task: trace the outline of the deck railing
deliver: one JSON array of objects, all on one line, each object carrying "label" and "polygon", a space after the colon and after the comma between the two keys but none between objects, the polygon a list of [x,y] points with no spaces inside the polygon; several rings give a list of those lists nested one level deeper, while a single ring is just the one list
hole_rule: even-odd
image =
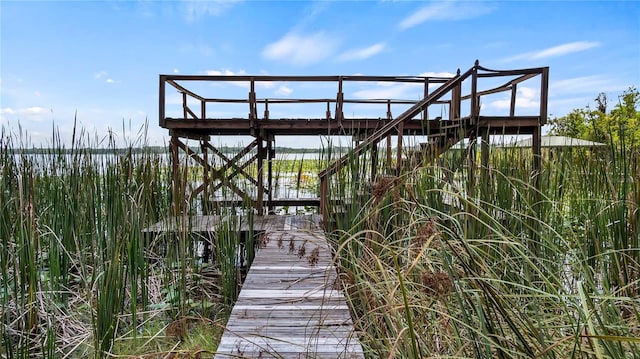
[{"label": "deck railing", "polygon": [[[273,120],[300,120],[288,110],[302,104],[313,104],[313,111],[304,112],[304,119],[322,121],[343,127],[342,122],[362,118],[355,115],[345,118],[345,107],[355,105],[367,115],[363,118],[377,120],[379,124],[360,133],[359,144],[348,154],[334,162],[319,174],[321,183],[321,207],[325,206],[331,176],[344,168],[350,158],[357,157],[379,143],[384,138],[398,134],[396,163],[400,163],[403,127],[412,120],[419,120],[426,136],[437,135],[446,128],[463,125],[464,137],[478,135],[480,128],[484,131],[520,133],[520,128],[526,128],[527,133],[533,134],[533,147],[539,149],[539,128],[546,123],[549,73],[548,67],[511,70],[494,70],[483,67],[477,61],[468,71],[450,76],[283,76],[247,75],[159,75],[159,123],[161,127],[184,131],[177,134],[211,134],[222,128],[233,128],[234,124],[245,124],[237,128],[252,130],[242,133],[267,138],[276,134]],[[393,94],[374,91],[356,91],[359,87],[371,90],[389,89],[392,85],[411,90]],[[277,85],[296,87],[296,93],[286,92],[280,96],[273,96]],[[219,109],[231,104],[241,105],[240,113],[224,114]],[[307,133],[298,124],[285,134]],[[431,106],[438,106],[440,116],[433,116],[433,107],[429,116]],[[298,90],[304,91],[315,96],[297,96]],[[367,105],[375,105],[377,110],[373,116]],[[402,113],[394,118],[395,111]],[[246,90],[246,95],[236,95]],[[275,106],[279,112],[271,111]],[[416,99],[399,98],[404,96]],[[530,112],[523,114],[523,109]]]},{"label": "deck railing", "polygon": [[[517,94],[518,84],[536,77],[540,76],[540,85],[538,114],[533,116],[536,120],[533,144],[535,153],[540,153],[540,127],[546,123],[547,111],[548,83],[548,67],[514,70],[494,70],[482,67],[477,60],[473,67],[461,75],[459,69],[457,74],[396,118],[390,121],[361,142],[349,153],[336,160],[319,174],[320,184],[321,211],[325,216],[330,195],[329,187],[330,177],[346,166],[349,161],[360,156],[379,142],[393,133],[397,133],[398,137],[396,150],[398,157],[398,167],[401,161],[403,131],[399,130],[403,123],[412,120],[431,105],[437,103],[443,103],[442,98],[448,96],[449,114],[449,120],[457,122],[456,126],[460,126],[465,135],[473,133],[478,136],[478,128],[491,126],[491,119],[496,119],[503,116],[489,116],[486,124],[481,124],[481,103],[483,97],[502,92],[510,91],[509,114],[506,118],[516,120]],[[500,85],[479,91],[478,86],[479,79],[507,77],[514,77]],[[469,100],[469,109],[468,116],[462,116],[462,102]],[[467,94],[462,95],[463,87],[466,80],[470,80],[470,87]],[[539,168],[539,156],[534,156],[534,168]]]},{"label": "deck railing", "polygon": [[[160,75],[159,92],[159,123],[161,127],[166,127],[167,113],[167,88],[174,88],[181,96],[182,117],[176,118],[186,121],[216,119],[207,112],[208,104],[247,104],[247,116],[234,116],[228,119],[245,120],[257,119],[266,120],[270,119],[269,105],[283,104],[288,105],[326,103],[326,111],[321,114],[314,114],[308,117],[319,119],[336,120],[344,119],[343,109],[345,104],[382,104],[387,105],[387,112],[392,113],[391,105],[412,105],[420,101],[416,99],[345,97],[345,84],[373,82],[385,85],[411,84],[422,85],[424,89],[423,97],[428,95],[430,86],[442,84],[450,79],[446,77],[411,76],[257,76],[235,75],[228,76],[220,75]],[[258,87],[264,93],[272,92],[274,83],[300,84],[306,86],[311,83],[332,83],[331,87],[325,86],[317,91],[324,95],[332,94],[327,88],[333,88],[335,92],[335,97],[322,96],[314,97],[281,97],[263,96],[257,91]],[[236,97],[223,97],[225,91],[220,91],[219,96],[213,97],[206,97],[191,88],[199,83],[224,83],[248,88],[247,96],[242,98]],[[259,105],[264,108],[264,112],[258,113]],[[189,104],[195,102],[196,106]]]}]

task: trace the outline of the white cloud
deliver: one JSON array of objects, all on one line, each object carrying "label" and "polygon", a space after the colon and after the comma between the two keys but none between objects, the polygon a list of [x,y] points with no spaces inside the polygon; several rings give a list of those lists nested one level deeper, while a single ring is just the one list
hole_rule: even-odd
[{"label": "white cloud", "polygon": [[536,59],[546,58],[555,56],[559,56],[571,53],[583,51],[599,46],[601,44],[597,42],[579,41],[560,45],[553,47],[537,52],[533,54],[533,58]]},{"label": "white cloud", "polygon": [[454,73],[446,72],[426,72],[419,74],[419,76],[424,77],[444,77],[448,78],[453,77],[456,75]]},{"label": "white cloud", "polygon": [[379,53],[385,49],[386,45],[385,43],[377,43],[368,47],[356,49],[344,52],[338,58],[339,61],[346,61],[363,60],[373,56]]},{"label": "white cloud", "polygon": [[179,73],[179,69],[178,68],[174,68],[173,71],[174,75],[175,74]]},{"label": "white cloud", "polygon": [[0,120],[3,122],[13,119],[17,120],[26,119],[38,122],[44,120],[43,116],[51,111],[47,109],[42,107],[36,106],[31,107],[14,109],[9,107],[4,108],[0,108]]},{"label": "white cloud", "polygon": [[94,79],[99,80],[109,75],[108,74],[106,71],[102,70],[97,72],[94,75]]},{"label": "white cloud", "polygon": [[35,107],[21,108],[20,109],[4,108],[0,109],[0,113],[2,114],[17,115],[27,115],[25,116],[41,115],[47,113],[47,109],[46,109],[42,107],[34,106]]},{"label": "white cloud", "polygon": [[536,51],[521,54],[503,59],[502,62],[510,62],[520,60],[535,60],[565,55],[583,51],[602,45],[598,42],[578,41],[576,42],[567,43]]},{"label": "white cloud", "polygon": [[206,70],[206,74],[212,76],[231,76],[240,75],[244,75],[247,73],[243,70],[241,70],[237,72],[235,72],[231,70],[226,69],[224,70]]},{"label": "white cloud", "polygon": [[593,103],[595,96],[585,95],[587,96],[582,96],[563,98],[549,98],[548,108],[548,112],[550,116],[563,116],[573,110],[573,109],[582,108]]},{"label": "white cloud", "polygon": [[220,16],[235,5],[240,0],[183,0],[182,3],[183,7],[184,17],[187,22],[192,22],[204,16]]},{"label": "white cloud", "polygon": [[[402,83],[380,82],[375,84],[376,88],[370,88],[357,91],[353,94],[356,98],[365,99],[398,99],[417,100],[423,97],[424,93],[424,84],[420,83]],[[456,75],[448,72],[425,72],[417,75],[421,77],[452,77]],[[435,88],[433,84],[431,89]]]},{"label": "white cloud", "polygon": [[292,89],[284,85],[281,85],[275,92],[276,95],[285,96],[286,96],[290,95],[293,91]]},{"label": "white cloud", "polygon": [[97,72],[94,75],[94,79],[96,80],[100,80],[100,81],[104,79],[105,82],[109,84],[119,83],[121,81],[117,81],[110,77],[107,76],[109,75],[107,71],[102,70]]},{"label": "white cloud", "polygon": [[[533,89],[525,86],[520,86],[517,88],[516,101],[516,108],[539,108],[540,104],[539,99],[539,91]],[[511,98],[504,98],[502,99],[493,101],[489,103],[489,107],[502,110],[510,108],[511,104]]]},{"label": "white cloud", "polygon": [[579,94],[590,93],[594,95],[594,99],[598,93],[603,92],[624,91],[628,86],[614,82],[610,76],[598,75],[591,75],[559,80],[551,80],[549,86],[549,90],[552,95],[555,96],[563,94]]},{"label": "white cloud", "polygon": [[525,98],[530,99],[534,98],[536,95],[536,90],[533,89],[525,86],[520,86],[518,89],[519,95],[520,95]]},{"label": "white cloud", "polygon": [[[222,70],[206,70],[205,73],[211,76],[236,76],[247,75],[246,70],[240,70],[236,72],[228,69]],[[225,83],[229,83],[236,86],[249,89],[250,85],[248,81],[228,81]],[[274,87],[272,83],[257,82],[256,85],[257,87],[268,88]]]},{"label": "white cloud", "polygon": [[473,18],[485,15],[493,11],[493,8],[479,2],[438,1],[423,7],[414,13],[404,18],[398,25],[400,29],[404,30],[428,21],[455,20],[461,20]]},{"label": "white cloud", "polygon": [[267,59],[281,61],[295,65],[300,66],[310,65],[322,61],[334,53],[339,43],[338,39],[321,32],[303,35],[290,32],[279,40],[266,46],[262,52],[262,56]]},{"label": "white cloud", "polygon": [[379,83],[377,88],[373,88],[360,90],[355,92],[354,97],[362,99],[418,99],[415,97],[420,95],[420,87],[409,83],[396,84],[384,83]]}]

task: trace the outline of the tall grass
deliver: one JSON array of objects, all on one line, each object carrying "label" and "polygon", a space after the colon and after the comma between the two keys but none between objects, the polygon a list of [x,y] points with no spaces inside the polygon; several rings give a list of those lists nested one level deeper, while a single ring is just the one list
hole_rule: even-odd
[{"label": "tall grass", "polygon": [[[185,324],[188,320],[218,323],[227,311],[218,298],[219,278],[218,262],[208,266],[199,262],[188,220],[178,230],[171,226],[171,203],[182,200],[171,193],[171,163],[167,154],[151,151],[146,145],[144,129],[123,148],[117,147],[113,135],[100,138],[76,129],[68,147],[54,129],[50,144],[34,149],[25,133],[2,127],[0,135],[0,321],[0,358],[103,357],[116,354],[144,354],[145,350],[169,352],[188,340],[185,336],[190,328],[203,327]],[[151,239],[143,233],[145,228],[163,219],[167,224],[166,235]],[[175,322],[184,324],[176,330]]]},{"label": "tall grass", "polygon": [[[639,274],[640,270],[640,155],[636,144],[622,144],[601,152],[575,149],[545,153],[539,178],[532,178],[531,155],[528,151],[492,149],[489,168],[481,169],[465,160],[465,152],[448,151],[433,165],[414,169],[411,164],[380,164],[375,179],[370,176],[370,157],[354,158],[331,179],[331,214],[324,221],[332,230],[343,282],[368,357],[585,357],[640,358]],[[145,354],[150,346],[159,355],[167,355],[190,342],[189,332],[213,321],[215,329],[201,337],[219,336],[219,326],[237,294],[242,237],[239,214],[252,223],[252,212],[244,208],[230,210],[216,233],[214,264],[202,264],[193,242],[211,238],[193,238],[191,216],[198,213],[195,203],[180,197],[198,174],[182,166],[183,189],[171,194],[171,164],[166,156],[145,150],[144,134],[120,150],[110,136],[100,140],[78,131],[67,148],[54,130],[51,144],[33,154],[26,134],[2,128],[0,139],[0,356],[7,358],[46,357],[104,357],[119,354]],[[168,224],[164,234],[153,239],[143,235],[143,229],[161,220]],[[249,231],[244,248],[249,263],[254,254],[254,234]],[[297,163],[287,165],[300,181],[306,169]],[[193,344],[194,352],[203,353],[202,342]],[[188,204],[174,213],[173,203]],[[388,170],[406,165],[403,174]],[[333,157],[331,145],[324,152]]]},{"label": "tall grass", "polygon": [[[332,205],[336,252],[343,269],[342,278],[358,326],[363,332],[361,339],[368,357],[484,357],[488,358],[555,357],[640,358],[640,305],[640,235],[638,231],[640,189],[639,152],[637,147],[611,146],[608,150],[553,150],[544,154],[538,189],[532,176],[530,151],[514,149],[492,149],[489,169],[475,168],[475,177],[468,176],[469,164],[461,165],[464,153],[450,151],[440,158],[439,164],[406,171],[401,176],[383,175],[372,180],[353,160],[331,181]],[[365,189],[370,196],[359,195]]]}]

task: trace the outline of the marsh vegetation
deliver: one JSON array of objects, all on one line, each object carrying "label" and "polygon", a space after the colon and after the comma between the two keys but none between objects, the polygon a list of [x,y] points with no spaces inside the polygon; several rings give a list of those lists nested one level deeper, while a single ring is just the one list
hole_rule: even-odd
[{"label": "marsh vegetation", "polygon": [[[326,222],[332,226],[336,258],[342,269],[342,283],[350,301],[356,326],[362,331],[361,341],[369,357],[572,358],[639,358],[640,353],[640,147],[634,136],[638,129],[627,125],[639,119],[637,90],[628,105],[627,98],[610,113],[598,116],[618,116],[612,136],[604,137],[606,148],[544,148],[540,172],[533,170],[531,149],[490,147],[488,167],[480,166],[479,148],[474,143],[465,150],[449,150],[433,165],[417,168],[409,162],[401,175],[386,173],[382,167],[377,178],[368,177],[368,169],[352,160],[331,181],[330,192],[337,201],[329,201],[331,216]],[[582,117],[588,126],[593,117]],[[358,161],[368,163],[366,156]]]},{"label": "marsh vegetation", "polygon": [[[354,158],[330,180],[331,199],[326,223],[342,281],[367,357],[638,358],[640,353],[640,148],[622,136],[604,149],[544,149],[541,172],[533,172],[530,150],[491,147],[489,167],[480,167],[477,154],[451,149],[430,166],[414,168],[408,163],[401,174],[390,174],[381,162],[375,177],[370,177],[370,157]],[[177,199],[170,189],[171,165],[165,155],[145,149],[144,134],[129,144],[129,152],[116,149],[110,137],[100,140],[79,131],[67,148],[55,133],[50,146],[34,154],[25,134],[3,129],[0,139],[0,274],[1,356],[6,358],[53,357],[211,357],[239,289],[237,252],[241,241],[255,236],[242,234],[236,224],[238,214],[250,222],[254,212],[245,208],[235,209],[215,236],[214,261],[206,264],[194,242],[205,240],[191,236],[189,214],[199,211],[194,205],[178,219],[178,229],[170,237],[149,239],[143,229],[175,215],[171,206]],[[282,159],[276,172],[284,182],[297,182],[292,188],[317,194],[317,180],[310,175],[334,159],[328,146],[320,159]],[[108,149],[98,156],[90,148]]]}]

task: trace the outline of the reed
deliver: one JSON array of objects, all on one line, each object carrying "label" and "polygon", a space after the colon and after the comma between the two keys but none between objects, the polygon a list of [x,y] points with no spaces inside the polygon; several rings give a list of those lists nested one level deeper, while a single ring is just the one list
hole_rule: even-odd
[{"label": "reed", "polygon": [[[182,200],[170,192],[171,165],[166,154],[147,151],[144,128],[124,148],[116,147],[115,136],[97,137],[76,129],[67,148],[54,128],[49,145],[42,148],[31,147],[27,134],[2,127],[0,133],[0,313],[1,357],[10,358],[105,357],[120,354],[156,352],[160,347],[168,353],[181,345],[206,352],[216,350],[211,339],[199,341],[194,339],[220,336],[220,323],[228,309],[219,306],[217,264],[205,265],[199,261],[193,238],[189,236],[190,221],[180,223],[180,231],[166,228],[175,235],[153,238],[144,235],[143,229],[161,220],[170,223],[172,202]],[[215,323],[207,334],[200,322]],[[186,323],[176,330],[175,322]],[[139,343],[133,349],[125,343]],[[229,257],[221,253],[217,258]]]},{"label": "reed", "polygon": [[[550,357],[640,358],[640,344],[637,340],[640,318],[638,310],[640,237],[638,233],[638,147],[612,146],[604,151],[578,149],[546,152],[537,182],[532,176],[530,151],[492,148],[489,168],[479,168],[478,159],[470,164],[459,161],[465,156],[452,150],[440,158],[436,164],[392,175],[381,166],[378,178],[370,178],[354,158],[331,182],[332,203],[336,255],[341,264],[343,283],[358,326],[364,333],[361,339],[368,357]],[[371,193],[369,197],[358,194],[364,189]]]},{"label": "reed", "polygon": [[[478,159],[468,161],[464,152],[448,151],[432,165],[416,168],[410,163],[380,163],[372,175],[370,154],[352,159],[330,180],[330,212],[324,223],[331,232],[343,284],[368,357],[583,357],[640,358],[640,312],[638,308],[640,261],[640,152],[636,144],[621,143],[603,151],[574,149],[544,153],[542,171],[532,179],[531,154],[525,150],[492,148],[488,168],[480,168]],[[0,316],[1,356],[8,358],[146,355],[210,354],[239,289],[241,251],[249,264],[255,254],[257,232],[240,233],[240,220],[254,221],[249,204],[227,210],[214,239],[193,236],[190,218],[200,211],[197,201],[181,197],[201,174],[188,168],[189,158],[181,158],[181,190],[171,193],[171,165],[165,155],[133,149],[145,148],[144,131],[124,149],[116,148],[114,137],[97,138],[78,129],[67,149],[54,129],[50,146],[33,151],[26,134],[0,129]],[[281,162],[275,176],[292,173],[298,189],[303,188],[308,165],[298,160]],[[194,243],[212,240],[215,262],[204,264]],[[143,228],[162,220],[167,224],[163,235],[153,238],[143,235]],[[338,155],[330,142],[315,165],[322,167]],[[185,204],[179,212],[172,203]]]}]

